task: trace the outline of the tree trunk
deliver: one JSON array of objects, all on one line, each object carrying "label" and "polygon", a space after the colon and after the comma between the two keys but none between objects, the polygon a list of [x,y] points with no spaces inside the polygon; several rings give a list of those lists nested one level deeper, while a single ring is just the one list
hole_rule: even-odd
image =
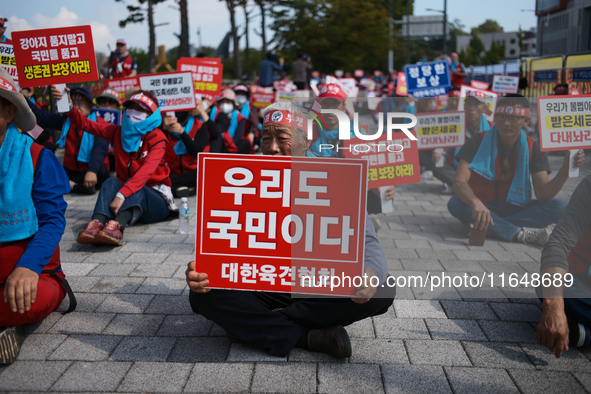
[{"label": "tree trunk", "polygon": [[265,28],[265,8],[264,1],[260,1],[259,3],[261,14],[261,28],[262,50],[262,60],[265,60],[266,57],[267,47]]},{"label": "tree trunk", "polygon": [[188,13],[187,4],[187,0],[178,0],[179,5],[180,9],[181,23],[180,42],[179,51],[179,57],[190,57],[189,32]]},{"label": "tree trunk", "polygon": [[147,12],[149,31],[149,40],[148,63],[148,72],[152,72],[155,66],[156,39],[154,23],[153,14],[153,0],[147,0],[148,6]]},{"label": "tree trunk", "polygon": [[241,65],[239,47],[239,39],[235,19],[235,5],[234,0],[226,0],[227,7],[230,13],[231,29],[232,37],[233,41],[233,45],[234,77],[237,79],[241,78],[242,73],[242,69]]},{"label": "tree trunk", "polygon": [[245,58],[248,62],[249,56],[249,12],[247,12],[247,8],[248,2],[245,2],[243,8],[244,8],[245,20],[245,30],[244,35],[245,33],[245,45],[246,43],[245,52]]}]

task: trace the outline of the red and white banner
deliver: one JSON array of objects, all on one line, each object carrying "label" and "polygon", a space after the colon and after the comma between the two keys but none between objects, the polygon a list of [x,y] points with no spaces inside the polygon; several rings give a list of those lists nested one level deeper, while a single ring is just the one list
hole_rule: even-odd
[{"label": "red and white banner", "polygon": [[470,84],[471,84],[472,87],[483,90],[487,90],[489,86],[489,83],[475,80],[471,80]]},{"label": "red and white banner", "polygon": [[12,31],[12,37],[17,66],[20,87],[33,87],[43,85],[84,82],[98,80],[98,73],[90,25],[21,31]]},{"label": "red and white banner", "polygon": [[160,73],[143,75],[139,75],[140,89],[153,93],[156,97],[161,111],[182,111],[191,110],[196,108],[195,93],[193,90],[193,84],[190,72],[178,73]]},{"label": "red and white banner", "polygon": [[140,88],[139,77],[135,76],[133,77],[120,78],[112,79],[106,79],[105,82],[107,88],[111,88],[118,92],[120,100],[125,100],[125,92],[130,89],[135,88]]},{"label": "red and white banner", "polygon": [[498,93],[490,91],[476,88],[465,85],[461,85],[460,97],[460,101],[458,107],[458,111],[464,111],[464,107],[465,99],[469,97],[476,97],[483,98],[485,101],[486,107],[484,115],[488,121],[493,122],[494,120],[494,113],[496,108]]},{"label": "red and white banner", "polygon": [[344,157],[348,158],[365,159],[368,163],[368,188],[375,188],[385,186],[419,183],[421,180],[417,141],[410,140],[402,131],[393,133],[391,140],[388,140],[386,132],[377,140],[367,141],[356,138],[344,141]]},{"label": "red and white banner", "polygon": [[265,108],[271,104],[275,102],[275,93],[270,93],[252,92],[251,95],[252,104],[259,109]]},{"label": "red and white banner", "polygon": [[191,58],[183,57],[177,60],[177,72],[191,72],[195,93],[215,96],[220,94],[221,90],[223,74],[223,65],[219,58]]},{"label": "red and white banner", "polygon": [[538,98],[538,118],[540,138],[540,146],[542,151],[560,151],[576,149],[591,149],[591,95],[578,95],[576,96],[544,96]]},{"label": "red and white banner", "polygon": [[465,113],[460,111],[448,111],[450,112],[434,113],[416,114],[417,123],[415,127],[417,131],[418,145],[418,150],[428,150],[440,148],[451,148],[463,146],[465,142]]},{"label": "red and white banner", "polygon": [[519,87],[519,76],[498,75],[494,75],[493,78],[492,91],[499,93],[508,94],[517,94]]},{"label": "red and white banner", "polygon": [[252,156],[199,153],[198,184],[195,271],[207,273],[211,288],[301,293],[310,294],[355,295],[356,289],[351,287],[330,288],[331,276],[362,276],[363,268],[365,237],[367,162],[363,160]]}]

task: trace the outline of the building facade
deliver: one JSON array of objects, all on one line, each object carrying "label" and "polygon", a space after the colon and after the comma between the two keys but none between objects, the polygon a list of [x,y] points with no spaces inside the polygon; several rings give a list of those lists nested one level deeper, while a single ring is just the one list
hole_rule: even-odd
[{"label": "building facade", "polygon": [[591,53],[591,0],[536,0],[536,15],[538,16],[537,33],[537,55],[542,56],[552,55],[575,54]]},{"label": "building facade", "polygon": [[[529,56],[535,53],[536,47],[534,35],[533,38],[525,38],[522,44],[524,44],[522,48],[520,48],[519,41],[519,32],[515,31],[511,32],[500,32],[479,34],[478,36],[483,43],[486,51],[490,50],[493,42],[499,45],[505,45],[505,53],[504,58],[505,60],[516,59],[522,56]],[[472,37],[471,35],[459,35],[457,38],[457,51],[459,52],[467,48]]]}]

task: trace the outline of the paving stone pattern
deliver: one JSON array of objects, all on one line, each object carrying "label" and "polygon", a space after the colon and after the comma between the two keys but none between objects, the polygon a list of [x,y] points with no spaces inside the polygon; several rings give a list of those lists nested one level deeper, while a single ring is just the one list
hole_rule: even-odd
[{"label": "paving stone pattern", "polygon": [[[90,218],[96,196],[68,195],[67,228],[60,245],[64,270],[78,297],[79,305],[76,312],[63,316],[57,311],[40,323],[27,327],[28,335],[17,363],[0,369],[0,392],[241,392],[264,393],[534,393],[547,392],[574,393],[591,391],[591,352],[572,348],[559,360],[535,343],[535,329],[542,308],[532,289],[521,285],[515,289],[499,287],[476,290],[464,287],[439,289],[435,292],[417,287],[399,289],[393,307],[384,315],[365,320],[348,327],[353,347],[353,356],[347,360],[338,360],[323,354],[294,349],[288,357],[278,358],[247,346],[229,343],[221,328],[191,311],[184,274],[187,262],[193,258],[194,235],[177,235],[178,221],[136,226],[125,230],[125,245],[119,248],[78,245],[74,239]],[[379,216],[383,226],[378,235],[388,261],[391,274],[397,276],[473,275],[477,276],[533,272],[539,270],[540,247],[488,239],[482,248],[469,245],[463,225],[448,213],[446,206],[449,197],[440,195],[441,183],[434,180],[396,188],[394,213]],[[559,197],[568,199],[581,178],[591,173],[591,165],[586,163],[579,178],[567,182]],[[559,157],[549,156],[555,174],[563,160]],[[59,310],[65,310],[67,299]]]}]

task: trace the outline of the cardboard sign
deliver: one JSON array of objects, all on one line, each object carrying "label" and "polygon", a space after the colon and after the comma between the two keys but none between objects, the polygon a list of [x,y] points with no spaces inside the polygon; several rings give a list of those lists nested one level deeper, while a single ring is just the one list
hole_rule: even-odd
[{"label": "cardboard sign", "polygon": [[471,80],[470,83],[471,86],[475,88],[483,90],[487,90],[489,85],[489,83],[475,80]]},{"label": "cardboard sign", "polygon": [[252,103],[255,107],[259,109],[264,108],[275,102],[275,93],[269,93],[253,92],[251,95]]},{"label": "cardboard sign", "polygon": [[161,111],[184,111],[196,108],[195,96],[191,74],[188,71],[183,73],[162,73],[143,75],[139,76],[140,85],[141,89],[151,92],[157,97],[159,106]]},{"label": "cardboard sign", "polygon": [[446,95],[451,87],[450,71],[447,61],[437,61],[428,63],[413,65],[405,65],[404,70],[408,92],[417,98],[426,97],[433,97],[439,95]]},{"label": "cardboard sign", "polygon": [[[196,271],[208,273],[209,288],[215,288],[315,294],[352,295],[356,292],[355,288],[347,287],[331,288],[311,286],[333,276],[361,275],[363,271],[365,237],[367,162],[363,160],[257,156],[200,153],[198,157],[196,252]],[[301,282],[303,276],[310,276],[313,281]]]},{"label": "cardboard sign", "polygon": [[538,98],[538,105],[540,141],[540,146],[542,151],[562,151],[572,149],[591,149],[591,95],[578,95],[576,96],[544,96]]},{"label": "cardboard sign", "polygon": [[416,114],[417,124],[415,127],[417,131],[418,145],[418,150],[428,150],[440,148],[451,148],[463,146],[465,142],[465,113],[457,111],[448,111],[450,112],[436,113]]},{"label": "cardboard sign", "polygon": [[493,79],[492,91],[499,93],[510,94],[517,94],[519,87],[519,76],[495,75],[494,74]]},{"label": "cardboard sign", "polygon": [[379,138],[372,141],[365,141],[358,138],[354,138],[344,141],[344,157],[350,158],[365,159],[368,163],[368,188],[416,183],[421,182],[420,173],[420,167],[418,154],[417,141],[410,140],[402,131],[392,133],[392,139],[388,140],[386,132]]},{"label": "cardboard sign", "polygon": [[31,87],[46,85],[92,81],[98,80],[98,73],[90,25],[80,26],[55,28],[12,32],[12,36],[19,78],[19,87]]},{"label": "cardboard sign", "polygon": [[401,72],[398,72],[397,84],[396,89],[396,94],[399,96],[405,96],[409,93],[408,92],[406,81],[406,77],[405,73]]},{"label": "cardboard sign", "polygon": [[0,67],[4,68],[7,71],[14,81],[18,83],[18,76],[15,58],[14,53],[14,49],[12,44],[0,43]]},{"label": "cardboard sign", "polygon": [[111,88],[118,92],[119,92],[119,96],[120,100],[124,100],[126,91],[132,88],[140,88],[139,77],[135,76],[136,77],[131,77],[111,79],[107,79],[105,82],[107,88]]},{"label": "cardboard sign", "polygon": [[183,57],[177,60],[177,72],[191,72],[195,93],[211,95],[219,95],[221,92],[223,73],[223,65],[219,58],[191,58]]},{"label": "cardboard sign", "polygon": [[120,110],[109,109],[105,108],[96,108],[97,116],[101,117],[106,121],[114,125],[121,125],[121,117],[122,115]]},{"label": "cardboard sign", "polygon": [[461,85],[460,98],[458,107],[458,111],[464,111],[464,104],[466,97],[480,97],[485,99],[486,109],[484,115],[487,120],[493,122],[494,120],[494,113],[496,108],[498,93],[486,90],[478,89],[465,85]]}]

